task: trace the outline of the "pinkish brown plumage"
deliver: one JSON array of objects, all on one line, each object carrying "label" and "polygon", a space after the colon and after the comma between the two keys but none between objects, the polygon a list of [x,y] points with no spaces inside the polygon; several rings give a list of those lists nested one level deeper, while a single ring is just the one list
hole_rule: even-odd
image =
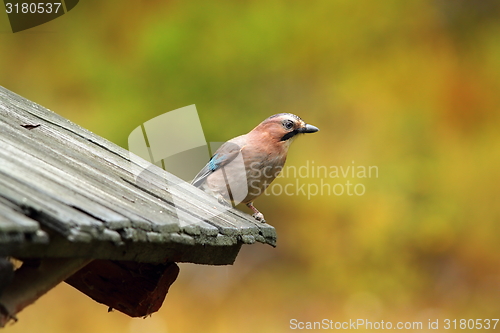
[{"label": "pinkish brown plumage", "polygon": [[262,194],[272,181],[277,177],[285,162],[290,145],[297,135],[303,133],[313,133],[319,131],[317,127],[307,124],[298,116],[287,113],[280,113],[272,116],[263,121],[250,132],[232,139],[223,144],[215,153],[207,164],[193,180],[192,184],[217,197],[220,202],[244,203],[254,212],[253,217],[259,221],[265,222],[264,217],[253,205],[253,201]]}]

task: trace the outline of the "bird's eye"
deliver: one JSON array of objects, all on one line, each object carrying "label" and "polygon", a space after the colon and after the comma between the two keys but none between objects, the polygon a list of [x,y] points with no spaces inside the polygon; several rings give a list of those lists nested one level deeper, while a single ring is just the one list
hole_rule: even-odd
[{"label": "bird's eye", "polygon": [[285,120],[284,122],[283,120],[283,127],[288,130],[292,129],[294,125],[293,121],[289,120]]}]

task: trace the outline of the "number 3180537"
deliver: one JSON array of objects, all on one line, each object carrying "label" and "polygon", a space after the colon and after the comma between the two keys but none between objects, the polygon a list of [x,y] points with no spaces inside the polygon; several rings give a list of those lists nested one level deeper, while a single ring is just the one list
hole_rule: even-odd
[{"label": "number 3180537", "polygon": [[444,319],[444,329],[495,329],[500,319],[467,319],[469,320],[463,319],[458,320],[456,319],[452,320],[448,319]]},{"label": "number 3180537", "polygon": [[61,7],[61,3],[20,3],[22,4],[16,3],[15,4],[9,3],[5,3],[7,15],[12,13],[17,14],[21,13],[24,14],[29,14],[27,13],[33,14],[40,13],[38,14],[48,13],[46,14],[54,13],[58,13]]}]

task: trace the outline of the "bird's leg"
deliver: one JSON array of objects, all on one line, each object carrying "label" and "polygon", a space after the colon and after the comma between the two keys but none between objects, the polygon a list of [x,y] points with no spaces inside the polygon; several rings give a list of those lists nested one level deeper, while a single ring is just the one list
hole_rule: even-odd
[{"label": "bird's leg", "polygon": [[253,206],[253,202],[250,202],[246,204],[248,208],[250,208],[254,213],[252,216],[258,221],[265,223],[264,215]]}]

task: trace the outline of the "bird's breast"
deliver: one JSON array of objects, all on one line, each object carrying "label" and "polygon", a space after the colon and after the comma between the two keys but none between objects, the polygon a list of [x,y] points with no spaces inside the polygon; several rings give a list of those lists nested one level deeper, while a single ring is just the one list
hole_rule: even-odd
[{"label": "bird's breast", "polygon": [[248,202],[263,194],[266,189],[280,173],[286,160],[286,155],[279,155],[261,154],[248,159],[246,177],[247,175],[248,193],[246,200]]},{"label": "bird's breast", "polygon": [[236,158],[222,168],[217,170],[207,178],[207,185],[215,192],[220,194],[230,201],[238,203],[246,203],[251,201],[262,194],[271,183],[280,173],[286,160],[286,154],[270,154],[261,150],[257,150],[243,149],[240,158]]}]

